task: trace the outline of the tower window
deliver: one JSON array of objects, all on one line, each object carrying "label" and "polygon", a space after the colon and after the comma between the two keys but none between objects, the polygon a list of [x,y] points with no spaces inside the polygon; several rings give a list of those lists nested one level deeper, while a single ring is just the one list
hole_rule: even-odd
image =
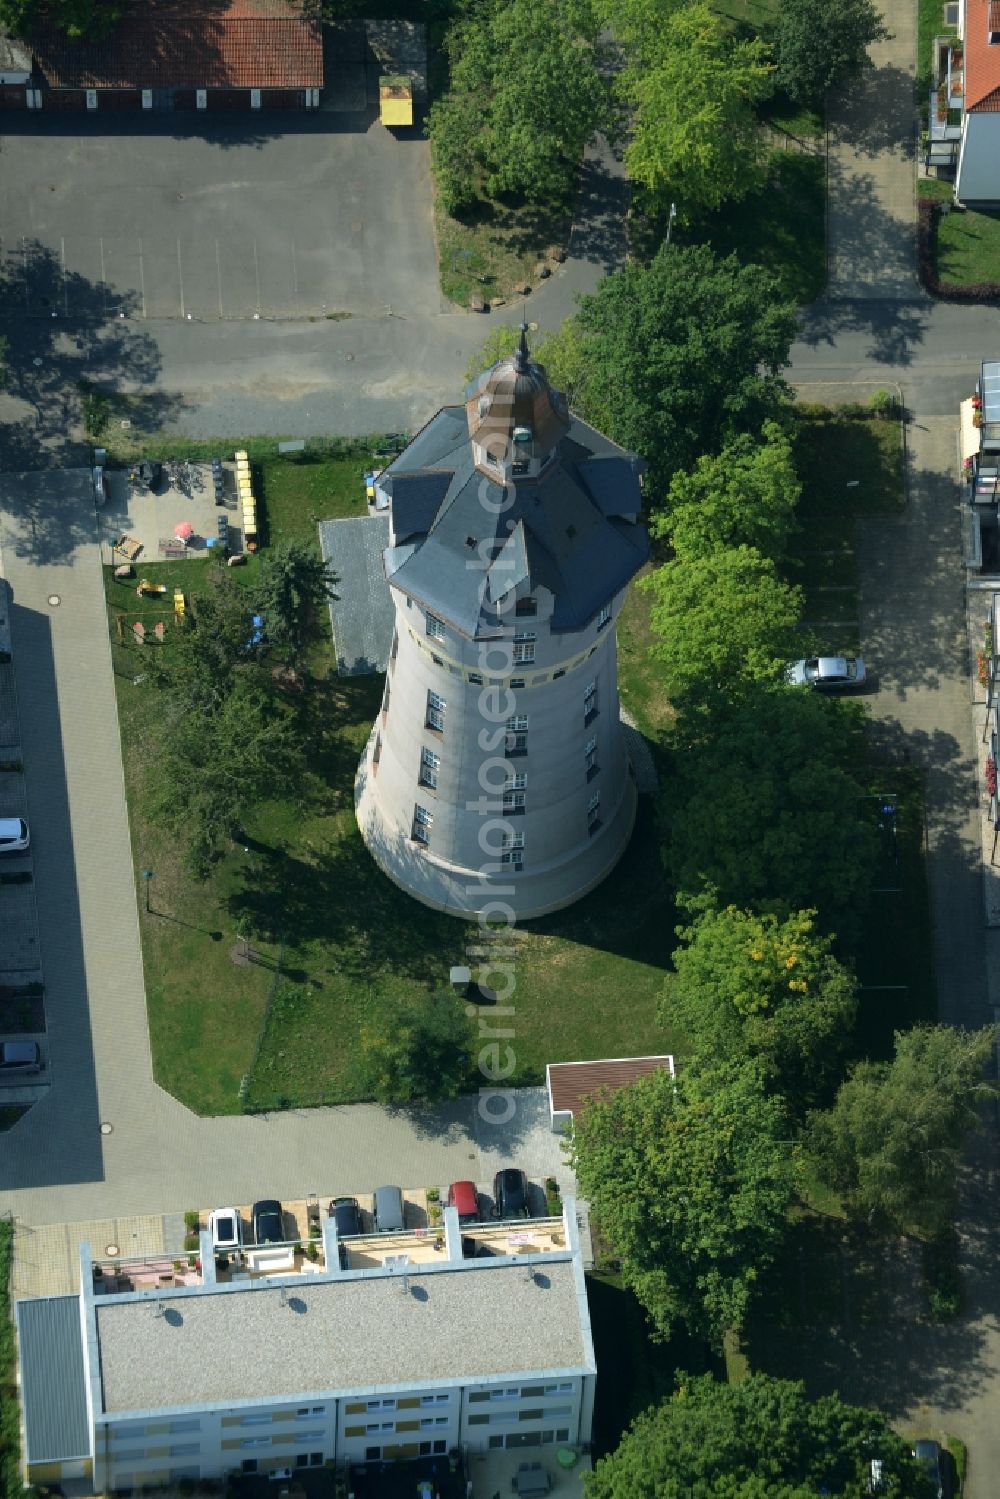
[{"label": "tower window", "polygon": [[523,832],[507,833],[502,836],[501,847],[506,850],[509,849],[523,849],[525,845],[525,836]]},{"label": "tower window", "polygon": [[611,605],[604,605],[601,609],[598,615],[597,622],[597,628],[599,631],[605,627],[611,622],[612,614],[612,609]]},{"label": "tower window", "polygon": [[584,716],[585,724],[590,724],[597,715],[597,686],[596,681],[591,681],[585,689],[584,698]]},{"label": "tower window", "polygon": [[438,694],[432,691],[427,691],[426,726],[438,732],[443,732],[445,720],[446,700]]},{"label": "tower window", "polygon": [[444,621],[429,612],[426,616],[426,633],[429,638],[439,640],[444,640],[446,636]]},{"label": "tower window", "polygon": [[524,791],[504,791],[502,809],[505,816],[515,816],[524,815],[526,799]]},{"label": "tower window", "polygon": [[508,756],[527,754],[527,742],[528,716],[519,714],[507,718],[505,726],[506,732],[505,751]]},{"label": "tower window", "polygon": [[532,617],[536,615],[537,611],[537,603],[534,597],[523,597],[516,600],[515,615],[522,617]]},{"label": "tower window", "polygon": [[412,832],[413,839],[426,845],[430,844],[430,830],[433,824],[433,815],[425,808],[419,804],[415,804],[413,817]]},{"label": "tower window", "polygon": [[507,778],[506,784],[504,790],[505,796],[509,791],[522,790],[526,789],[527,777],[527,773],[511,773]]},{"label": "tower window", "polygon": [[526,684],[526,679],[522,677],[510,679],[510,685],[511,689],[517,689],[524,688]]},{"label": "tower window", "polygon": [[426,747],[422,747],[419,778],[420,784],[436,789],[438,784],[438,773],[440,766],[440,756]]},{"label": "tower window", "polygon": [[528,715],[519,714],[506,718],[505,728],[509,732],[513,732],[526,731],[528,727]]},{"label": "tower window", "polygon": [[515,663],[524,664],[533,662],[534,658],[536,637],[534,632],[523,632],[515,632],[513,647],[513,658]]},{"label": "tower window", "polygon": [[593,737],[588,742],[585,748],[585,762],[587,778],[589,780],[598,773],[599,767],[597,761],[597,738]]},{"label": "tower window", "polygon": [[389,709],[390,697],[390,687],[387,679],[385,686],[381,710],[384,718],[387,714]]},{"label": "tower window", "polygon": [[601,825],[600,804],[600,794],[598,793],[590,799],[587,809],[587,814],[588,834],[593,835]]}]

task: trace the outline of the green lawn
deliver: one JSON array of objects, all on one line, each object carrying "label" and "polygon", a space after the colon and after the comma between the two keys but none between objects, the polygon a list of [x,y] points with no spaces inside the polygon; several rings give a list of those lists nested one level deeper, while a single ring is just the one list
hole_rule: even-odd
[{"label": "green lawn", "polygon": [[[135,583],[106,578],[135,867],[152,869],[149,917],[138,882],[150,1028],[156,1080],[199,1113],[236,1112],[242,1103],[254,1109],[355,1099],[360,1025],[385,997],[417,1002],[446,981],[448,967],[462,961],[471,928],[412,902],[378,872],[360,840],[353,814],[353,776],[381,698],[382,678],[338,679],[329,647],[316,655],[314,685],[297,710],[306,715],[312,775],[300,802],[265,805],[248,821],[246,845],[235,845],[205,884],[194,882],[183,867],[181,847],[146,815],[164,704],[143,668],[146,652],[169,648],[173,586],[179,581],[190,601],[209,585],[208,561],[144,566],[142,577],[168,584],[168,598],[136,598]],[[518,929],[515,938],[517,1079],[540,1081],[546,1062],[680,1047],[682,1040],[658,1028],[654,1012],[672,942],[673,916],[648,803],[642,804],[638,830],[622,862],[601,890],[568,911]],[[356,513],[364,508],[360,475],[367,451],[277,459],[271,442],[257,449],[263,513],[271,538],[315,535],[315,515]],[[627,609],[621,686],[640,723],[655,732],[665,716],[643,648],[649,636],[647,599],[635,594]],[[158,618],[169,626],[165,646],[134,646],[128,625],[140,617],[149,632]],[[251,933],[255,962],[236,964],[238,932]],[[237,574],[244,583],[253,580],[256,561]]]},{"label": "green lawn", "polygon": [[810,302],[822,294],[826,281],[826,168],[824,155],[780,150],[771,152],[768,176],[762,189],[737,202],[729,202],[695,231],[693,238],[707,238],[713,249],[722,254],[734,252],[745,262],[755,262],[768,268],[777,278],[785,296],[798,303]]},{"label": "green lawn", "polygon": [[933,53],[932,44],[936,36],[957,36],[957,29],[944,24],[944,0],[918,0],[918,40],[916,82],[917,102],[926,117],[933,73]]},{"label": "green lawn", "polygon": [[440,282],[443,295],[460,307],[467,308],[472,295],[480,297],[487,303],[493,298],[514,299],[524,285],[538,284],[534,274],[536,265],[555,249],[566,249],[572,221],[571,214],[557,209],[488,201],[458,219],[435,209],[435,230],[438,248]]},{"label": "green lawn", "polygon": [[849,417],[817,409],[801,423],[796,440],[796,458],[804,489],[798,513],[801,530],[792,540],[790,577],[806,590],[805,622],[821,650],[858,650],[858,583],[854,519],[900,509],[903,502],[901,427],[897,419]]},{"label": "green lawn", "polygon": [[20,1472],[20,1418],[13,1317],[9,1294],[14,1225],[8,1217],[0,1220],[0,1492],[9,1499],[25,1494]]},{"label": "green lawn", "polygon": [[[936,216],[932,251],[934,268],[940,281],[953,286],[986,281],[1000,282],[1000,212],[982,211],[953,207],[949,214]],[[919,183],[919,196],[951,202],[953,197],[951,183],[927,180]]]}]

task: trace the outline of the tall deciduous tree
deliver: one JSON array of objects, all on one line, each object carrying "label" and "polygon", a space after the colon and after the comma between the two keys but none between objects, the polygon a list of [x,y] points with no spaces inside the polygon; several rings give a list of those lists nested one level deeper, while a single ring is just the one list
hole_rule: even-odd
[{"label": "tall deciduous tree", "polygon": [[650,204],[663,208],[674,201],[679,219],[688,221],[759,188],[763,180],[766,152],[753,107],[774,90],[769,47],[762,40],[736,41],[729,26],[705,4],[693,3],[671,11],[658,28],[643,35],[638,51],[621,75],[620,90],[632,113],[631,135],[625,158],[630,177],[643,188]]},{"label": "tall deciduous tree", "polygon": [[257,595],[264,614],[267,639],[286,664],[295,665],[300,663],[309,646],[326,637],[329,631],[328,602],[334,594],[334,575],[315,547],[299,540],[292,540],[267,549],[262,556]]},{"label": "tall deciduous tree", "polygon": [[701,1058],[759,1059],[767,1080],[800,1114],[838,1080],[849,1047],[856,1011],[856,978],[832,953],[832,939],[816,932],[813,911],[798,911],[783,919],[772,913],[760,915],[731,905],[719,910],[706,899],[693,902],[695,920],[678,931],[684,942],[672,955],[676,975],[664,987],[659,1016],[666,1025],[679,1026]]},{"label": "tall deciduous tree", "polygon": [[588,1105],[576,1122],[570,1151],[582,1195],[588,1199],[600,1231],[621,1261],[623,1281],[634,1290],[659,1332],[666,1336],[679,1320],[719,1344],[725,1329],[742,1321],[758,1271],[769,1263],[780,1243],[793,1184],[782,1103],[768,1095],[756,1066],[709,1071],[686,1067],[676,1079],[661,1070]]},{"label": "tall deciduous tree", "polygon": [[776,422],[764,422],[760,441],[743,434],[727,444],[717,456],[702,457],[691,472],[677,472],[671,482],[664,511],[652,516],[651,531],[656,536],[668,536],[676,553],[686,556],[703,556],[721,547],[750,546],[777,562],[783,558],[790,533],[795,529],[795,511],[801,492],[789,437]]},{"label": "tall deciduous tree", "polygon": [[855,931],[869,891],[877,850],[875,832],[860,814],[864,760],[863,715],[854,703],[828,701],[803,689],[762,687],[735,700],[713,697],[705,704],[686,703],[673,731],[674,762],[659,803],[668,838],[666,858],[678,888],[692,892],[714,885],[720,903],[743,906],[765,902],[789,910],[816,909],[823,928],[848,939]]},{"label": "tall deciduous tree", "polygon": [[782,0],[777,17],[778,83],[797,102],[821,104],[827,90],[864,69],[869,63],[867,48],[873,43],[890,37],[879,7],[873,0],[832,0],[817,6],[813,0]]},{"label": "tall deciduous tree", "polygon": [[236,674],[253,674],[263,653],[253,640],[252,616],[260,606],[257,593],[242,586],[228,569],[216,569],[210,576],[211,588],[200,595],[182,623],[172,629],[167,650],[150,654],[150,674],[168,693],[173,703],[182,711],[211,714],[221,708],[231,691]]},{"label": "tall deciduous tree", "polygon": [[647,488],[653,506],[663,498],[672,475],[679,469],[692,469],[702,455],[714,453],[734,434],[755,430],[780,407],[789,393],[780,373],[787,363],[797,323],[794,307],[782,300],[776,279],[756,265],[743,266],[734,256],[718,259],[707,246],[663,246],[647,267],[634,264],[601,280],[596,291],[582,298],[578,313],[540,351],[557,383],[566,388],[580,413],[616,440],[644,455],[650,466]]},{"label": "tall deciduous tree", "polygon": [[452,214],[472,205],[483,194],[512,193],[532,203],[568,203],[575,186],[583,144],[608,115],[608,94],[600,74],[596,49],[597,23],[588,0],[550,0],[542,6],[528,0],[486,4],[451,30],[447,45],[451,63],[451,89],[431,109],[428,122],[434,168],[445,209]]},{"label": "tall deciduous tree", "polygon": [[709,684],[723,691],[734,692],[747,683],[778,682],[795,647],[804,598],[801,589],[780,579],[772,562],[751,547],[741,546],[678,556],[651,574],[645,585],[654,596],[650,622],[657,639],[651,652],[664,667],[664,687],[672,702],[699,684]]},{"label": "tall deciduous tree", "polygon": [[45,20],[75,39],[98,39],[108,34],[121,15],[121,5],[115,0],[0,0],[0,26],[16,37],[27,35],[38,21]]},{"label": "tall deciduous tree", "polygon": [[406,1103],[417,1099],[436,1100],[455,1097],[467,1082],[473,1048],[473,1033],[463,1005],[453,994],[441,992],[414,1003],[381,1000],[376,1015],[361,1027],[361,1087],[381,1103]]},{"label": "tall deciduous tree", "polygon": [[841,1194],[853,1211],[894,1230],[936,1232],[951,1220],[959,1152],[977,1122],[979,1104],[994,1088],[983,1079],[993,1040],[992,1028],[968,1033],[937,1025],[897,1034],[894,1060],[890,1063],[860,1062],[840,1089],[831,1111],[812,1115],[807,1144],[820,1177]]},{"label": "tall deciduous tree", "polygon": [[913,1499],[933,1499],[934,1491],[925,1473],[883,1414],[847,1404],[834,1395],[810,1401],[804,1385],[757,1374],[738,1384],[719,1383],[708,1375],[698,1378],[680,1377],[673,1397],[637,1418],[615,1451],[602,1459],[584,1481],[587,1499],[767,1499],[810,1499],[819,1495],[850,1499],[868,1491],[873,1455],[883,1462],[884,1492]]}]

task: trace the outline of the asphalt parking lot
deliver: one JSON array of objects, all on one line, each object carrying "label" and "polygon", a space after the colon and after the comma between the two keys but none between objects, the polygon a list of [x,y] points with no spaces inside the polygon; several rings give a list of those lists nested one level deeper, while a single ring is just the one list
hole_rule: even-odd
[{"label": "asphalt parking lot", "polygon": [[215,117],[187,121],[171,116],[88,119],[78,114],[46,119],[4,116],[0,186],[0,269],[11,304],[32,315],[65,318],[229,319],[323,317],[336,313],[417,315],[441,311],[431,219],[428,145],[415,132],[397,138],[382,127],[369,109],[355,112]]}]

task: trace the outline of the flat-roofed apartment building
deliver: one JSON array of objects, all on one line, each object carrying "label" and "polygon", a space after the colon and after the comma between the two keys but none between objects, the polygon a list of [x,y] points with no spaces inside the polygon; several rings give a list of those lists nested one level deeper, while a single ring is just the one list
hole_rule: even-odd
[{"label": "flat-roofed apartment building", "polygon": [[[429,1455],[589,1443],[596,1371],[574,1203],[567,1197],[562,1221],[552,1220],[544,1237],[525,1221],[500,1228],[487,1257],[466,1258],[456,1211],[446,1209],[443,1237],[430,1233],[427,1258],[388,1253],[375,1268],[343,1268],[333,1220],[323,1224],[324,1268],[310,1273],[217,1282],[206,1234],[201,1250],[206,1275],[201,1284],[97,1295],[89,1248],[82,1245],[80,1294],[17,1302],[27,1482],[53,1483],[76,1476],[91,1477],[97,1492],[249,1473]],[[370,1265],[378,1240],[354,1240]]]}]

